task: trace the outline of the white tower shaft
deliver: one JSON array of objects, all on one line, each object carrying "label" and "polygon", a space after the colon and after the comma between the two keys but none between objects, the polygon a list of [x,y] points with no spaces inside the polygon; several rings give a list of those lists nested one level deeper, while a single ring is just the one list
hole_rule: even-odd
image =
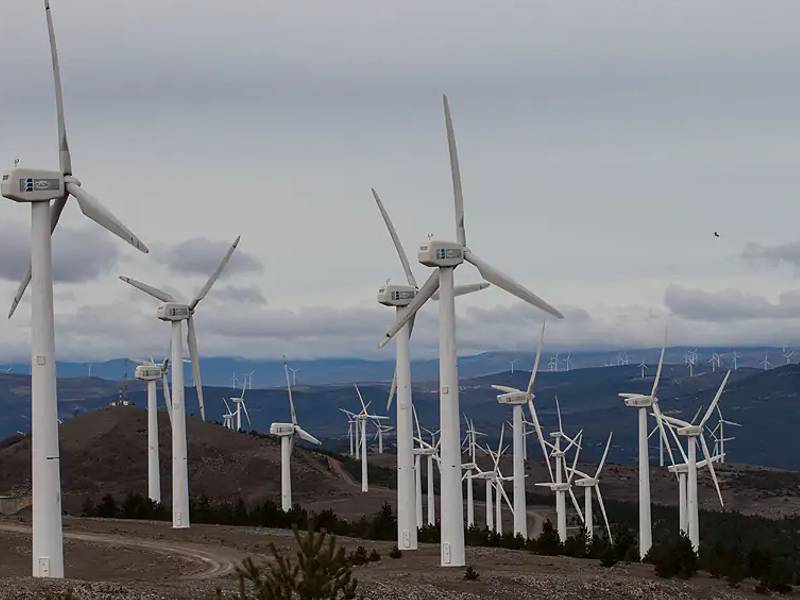
[{"label": "white tower shaft", "polygon": [[[561,542],[565,542],[567,538],[566,515],[566,493],[559,488],[556,492],[557,531]],[[560,452],[560,438],[557,438],[556,443],[557,450],[556,461],[556,469],[555,478],[557,485],[563,482],[562,476],[563,470],[563,456]]]},{"label": "white tower shaft", "polygon": [[697,479],[696,448],[696,436],[688,436],[688,453],[687,470],[688,474],[687,499],[688,525],[688,536],[696,552],[699,547],[699,525],[698,502]]},{"label": "white tower shaft", "polygon": [[503,483],[499,480],[495,480],[495,501],[494,505],[495,509],[495,532],[501,535],[503,530],[502,515],[502,497],[500,487]]},{"label": "white tower shaft", "polygon": [[527,540],[527,519],[525,485],[524,452],[523,412],[522,405],[513,405],[513,483],[514,535],[520,535]]},{"label": "white tower shaft", "polygon": [[467,472],[467,476],[466,480],[467,484],[467,526],[470,527],[474,526],[474,496],[472,472],[471,470]]},{"label": "white tower shaft", "polygon": [[362,493],[368,492],[368,473],[367,452],[366,429],[366,422],[360,422],[360,427],[361,465]]},{"label": "white tower shaft", "polygon": [[638,472],[639,484],[639,544],[640,558],[643,559],[652,546],[651,512],[650,491],[649,462],[647,421],[647,409],[641,406],[638,410],[639,464]]},{"label": "white tower shaft", "polygon": [[147,419],[148,425],[147,429],[148,451],[148,496],[150,500],[157,503],[161,503],[159,458],[159,443],[158,424],[157,401],[157,389],[155,380],[147,381]]},{"label": "white tower shaft", "polygon": [[32,517],[32,569],[34,577],[64,578],[63,545],[57,403],[54,329],[50,202],[32,202],[32,233],[31,250],[32,272],[32,354],[31,381],[32,491],[33,502]]},{"label": "white tower shaft", "polygon": [[454,290],[454,269],[450,267],[439,267],[439,332],[440,342],[439,355],[440,363],[440,446],[441,456],[440,471],[441,493],[441,566],[461,567],[465,566],[463,498],[461,480],[460,417],[456,346]]},{"label": "white tower shaft", "polygon": [[585,528],[588,541],[591,542],[593,538],[593,525],[592,502],[592,486],[586,486],[584,493],[584,510]]},{"label": "white tower shaft", "polygon": [[428,525],[435,526],[436,521],[435,508],[434,468],[433,456],[429,454],[427,457],[426,471],[427,469],[427,521]]},{"label": "white tower shaft", "polygon": [[362,443],[361,436],[361,423],[360,419],[355,419],[355,459],[359,461],[361,454],[361,447]]},{"label": "white tower shaft", "polygon": [[397,455],[397,495],[398,546],[400,550],[417,550],[417,523],[414,513],[415,493],[413,460],[413,425],[409,338],[409,325],[405,324],[396,337],[396,411]]},{"label": "white tower shaft", "polygon": [[494,519],[493,504],[492,500],[493,494],[492,482],[488,479],[486,481],[485,501],[486,515],[486,526],[489,531],[494,531]]},{"label": "white tower shaft", "polygon": [[173,528],[186,528],[190,527],[189,508],[187,446],[182,347],[182,321],[172,321],[172,332],[171,356],[172,374],[172,474]]},{"label": "white tower shaft", "polygon": [[421,455],[417,454],[414,458],[415,486],[415,502],[416,524],[416,528],[421,528],[423,523],[422,493],[421,480]]},{"label": "white tower shaft", "polygon": [[281,436],[281,502],[283,511],[288,512],[292,507],[292,497],[291,474],[290,462],[291,452],[292,436]]},{"label": "white tower shaft", "polygon": [[687,505],[687,483],[686,481],[687,475],[684,471],[678,474],[679,488],[679,521],[680,531],[688,536]]}]

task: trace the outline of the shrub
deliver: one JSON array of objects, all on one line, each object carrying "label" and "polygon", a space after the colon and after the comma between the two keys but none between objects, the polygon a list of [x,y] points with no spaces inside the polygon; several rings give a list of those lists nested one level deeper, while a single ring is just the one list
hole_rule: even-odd
[{"label": "shrub", "polygon": [[465,569],[464,579],[468,581],[477,581],[480,576],[478,572],[470,565]]},{"label": "shrub", "polygon": [[542,532],[536,540],[535,547],[538,554],[553,556],[560,554],[562,549],[560,539],[552,524],[549,519],[544,522]]},{"label": "shrub", "polygon": [[697,571],[698,559],[691,542],[686,534],[682,533],[663,542],[653,545],[645,558],[646,562],[654,563],[656,575],[663,578],[670,578],[676,576],[684,578],[689,578]]},{"label": "shrub", "polygon": [[350,563],[355,566],[360,566],[365,564],[368,562],[368,558],[366,550],[363,546],[358,546],[354,552],[350,554],[349,559]]},{"label": "shrub", "polygon": [[402,552],[396,545],[394,546],[393,546],[389,554],[389,557],[393,559],[398,559],[402,557]]},{"label": "shrub", "polygon": [[297,597],[309,600],[348,600],[356,597],[357,580],[352,578],[351,568],[342,548],[336,546],[335,537],[328,537],[325,531],[315,532],[311,527],[305,536],[301,536],[295,527],[294,533],[298,548],[295,561],[276,551],[274,544],[269,546],[274,559],[262,568],[255,565],[251,558],[245,559],[237,569],[240,581],[240,599],[245,600],[278,600]]},{"label": "shrub", "polygon": [[368,557],[368,561],[371,562],[377,562],[381,560],[381,556],[380,555],[377,551],[376,549],[373,549],[369,555]]}]

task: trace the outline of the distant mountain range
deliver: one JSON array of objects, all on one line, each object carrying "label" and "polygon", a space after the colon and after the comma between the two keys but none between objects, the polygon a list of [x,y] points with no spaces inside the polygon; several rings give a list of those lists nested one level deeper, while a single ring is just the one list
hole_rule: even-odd
[{"label": "distant mountain range", "polygon": [[[325,358],[305,360],[290,360],[290,366],[296,370],[297,383],[312,385],[391,381],[394,369],[394,357],[392,349],[387,349],[386,360],[375,361],[356,358]],[[230,386],[234,375],[253,372],[253,387],[268,387],[281,386],[285,383],[282,361],[228,357],[210,357],[200,359],[204,384],[212,386]],[[557,364],[557,370],[578,369],[608,366],[637,365],[644,361],[651,363],[657,362],[659,348],[625,351],[615,350],[544,353],[541,370],[549,370]],[[463,378],[474,378],[511,369],[512,361],[516,370],[530,370],[533,360],[533,349],[529,352],[490,352],[459,357],[459,375]],[[733,366],[733,352],[738,353],[737,366],[760,367],[766,355],[772,368],[785,364],[786,360],[781,347],[759,347],[737,348],[706,347],[698,349],[695,370],[699,372],[709,370],[711,357],[715,353],[722,355],[722,366]],[[115,381],[132,377],[134,364],[130,361],[121,358],[97,363],[57,362],[57,373],[60,378],[84,378],[92,376]],[[435,381],[438,377],[438,359],[412,361],[412,376],[415,381]],[[688,351],[695,348],[683,347],[668,348],[666,359],[669,363],[682,364]],[[17,374],[30,374],[30,363],[2,364],[0,372],[10,369]],[[187,381],[191,381],[191,369],[186,365]]]},{"label": "distant mountain range", "polygon": [[[638,365],[585,368],[557,372],[541,371],[536,384],[536,407],[546,432],[556,424],[554,397],[558,395],[567,431],[584,430],[584,459],[597,460],[609,431],[615,432],[610,461],[629,464],[636,459],[636,414],[617,397],[619,392],[642,392],[650,389],[655,368],[651,362],[643,380]],[[743,366],[733,373],[721,403],[725,418],[741,423],[743,428],[729,428],[727,434],[738,438],[725,447],[731,461],[800,470],[800,438],[795,427],[800,420],[800,365],[791,364],[765,371]],[[312,433],[326,439],[326,448],[344,449],[347,422],[338,408],[360,409],[352,384],[338,383],[311,385],[299,380],[294,394],[299,422]],[[475,421],[478,428],[488,434],[487,440],[497,440],[502,422],[509,419],[512,411],[497,404],[493,383],[526,388],[529,372],[507,370],[475,377],[462,376],[469,368],[461,368],[461,408]],[[692,378],[683,364],[665,365],[659,395],[663,411],[690,420],[698,408],[709,404],[722,378],[722,373],[698,368]],[[96,378],[67,377],[59,379],[59,413],[63,420],[104,407],[119,395],[120,382]],[[0,437],[30,430],[30,381],[27,375],[0,374]],[[286,390],[275,386],[247,391],[246,402],[254,429],[265,433],[271,422],[290,419]],[[413,386],[414,402],[423,426],[438,428],[438,395],[436,382],[419,379]],[[222,398],[234,395],[232,388],[210,385],[204,387],[208,420],[221,421],[224,408]],[[374,412],[385,414],[389,382],[360,383],[359,388]],[[145,392],[141,382],[129,382],[127,395],[137,406],[144,406]],[[185,389],[188,413],[199,413],[193,388]],[[652,437],[653,456],[657,451],[657,436]],[[159,387],[159,403],[164,409]],[[709,424],[716,424],[716,415]]]}]

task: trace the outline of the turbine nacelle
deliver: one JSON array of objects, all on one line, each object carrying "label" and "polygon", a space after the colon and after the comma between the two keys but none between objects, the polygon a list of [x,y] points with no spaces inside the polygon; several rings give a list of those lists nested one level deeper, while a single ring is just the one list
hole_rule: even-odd
[{"label": "turbine nacelle", "polygon": [[377,299],[380,304],[387,306],[407,306],[413,299],[416,294],[416,289],[408,285],[402,285],[386,284],[379,289],[377,295]]},{"label": "turbine nacelle", "polygon": [[583,477],[585,478],[578,479],[573,482],[573,486],[584,488],[593,487],[597,486],[599,482],[597,478],[589,477]]},{"label": "turbine nacelle", "polygon": [[679,435],[690,437],[696,437],[701,435],[703,431],[702,425],[688,425],[686,426],[680,427],[676,430]]},{"label": "turbine nacelle", "polygon": [[431,267],[455,267],[464,262],[465,248],[457,242],[452,242],[436,240],[429,240],[420,245],[418,252],[418,259],[421,264]]},{"label": "turbine nacelle", "polygon": [[49,201],[55,198],[59,198],[65,196],[65,183],[63,174],[57,171],[22,168],[17,168],[3,173],[0,184],[0,190],[3,197],[19,202],[34,202]]},{"label": "turbine nacelle", "polygon": [[160,380],[164,372],[160,366],[154,365],[138,365],[135,369],[135,378],[144,381],[153,381]]},{"label": "turbine nacelle", "polygon": [[295,430],[294,424],[290,423],[272,423],[270,427],[270,434],[272,435],[284,437],[293,435]]},{"label": "turbine nacelle", "polygon": [[163,321],[171,322],[174,321],[182,321],[188,319],[192,314],[191,308],[186,304],[174,302],[165,302],[157,306],[157,318]]},{"label": "turbine nacelle", "polygon": [[496,473],[492,471],[482,472],[474,473],[472,476],[473,479],[486,480],[492,482],[496,481],[497,479]]},{"label": "turbine nacelle", "polygon": [[520,390],[511,391],[497,395],[497,401],[499,404],[512,405],[527,405],[529,398],[532,398],[532,394],[530,397],[527,393]]},{"label": "turbine nacelle", "polygon": [[625,405],[629,407],[640,408],[649,408],[654,404],[655,400],[653,396],[647,395],[619,394],[624,400]]}]

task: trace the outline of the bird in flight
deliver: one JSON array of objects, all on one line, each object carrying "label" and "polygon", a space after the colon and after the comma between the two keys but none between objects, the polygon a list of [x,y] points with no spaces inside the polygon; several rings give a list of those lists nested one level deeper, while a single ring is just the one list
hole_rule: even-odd
[{"label": "bird in flight", "polygon": [[719,233],[715,231],[714,233],[714,237],[718,238],[720,237]]}]

